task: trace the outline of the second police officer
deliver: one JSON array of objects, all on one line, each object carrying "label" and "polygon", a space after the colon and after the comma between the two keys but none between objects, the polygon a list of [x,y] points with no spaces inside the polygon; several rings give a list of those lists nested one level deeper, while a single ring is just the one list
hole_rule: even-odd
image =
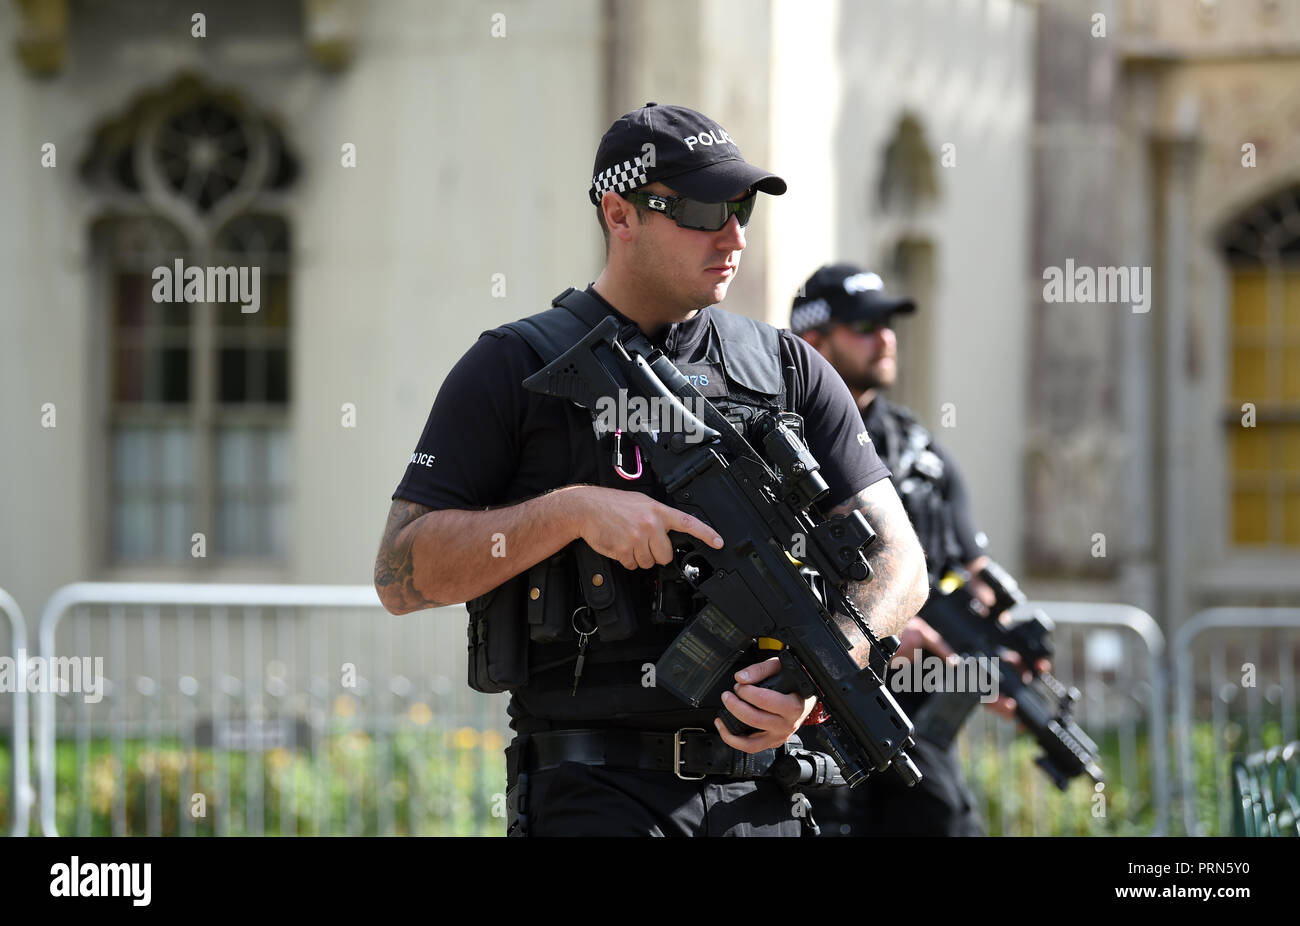
[{"label": "second police officer", "polygon": [[[821,266],[805,283],[792,307],[791,328],[820,352],[841,375],[858,404],[868,435],[889,471],[924,550],[932,587],[952,566],[961,566],[974,575],[987,564],[982,535],[975,530],[965,484],[954,462],[909,409],[889,401],[881,394],[895,384],[898,373],[897,339],[893,327],[894,315],[916,311],[914,301],[885,294],[880,276],[850,263]],[[924,778],[918,786],[909,789],[889,776],[874,776],[857,788],[821,792],[813,804],[824,835],[983,835],[983,830],[953,748],[942,748],[919,735],[912,755]],[[918,616],[906,627],[895,663],[920,649],[946,659],[953,650]],[[912,716],[930,695],[916,691],[895,694],[903,710]],[[990,706],[1003,716],[1011,716],[1015,704],[1004,696]]]}]

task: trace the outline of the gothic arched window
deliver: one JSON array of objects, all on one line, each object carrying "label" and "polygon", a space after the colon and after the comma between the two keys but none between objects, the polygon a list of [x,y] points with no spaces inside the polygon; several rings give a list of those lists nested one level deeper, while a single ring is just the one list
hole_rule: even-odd
[{"label": "gothic arched window", "polygon": [[[281,561],[287,553],[289,484],[289,403],[291,399],[290,228],[279,212],[299,169],[275,126],[231,95],[219,93],[186,76],[159,93],[142,95],[128,110],[101,126],[81,167],[82,177],[102,203],[91,235],[98,284],[106,428],[102,523],[107,525],[105,560],[115,565],[221,564]],[[204,557],[197,556],[195,534],[203,534]]]}]

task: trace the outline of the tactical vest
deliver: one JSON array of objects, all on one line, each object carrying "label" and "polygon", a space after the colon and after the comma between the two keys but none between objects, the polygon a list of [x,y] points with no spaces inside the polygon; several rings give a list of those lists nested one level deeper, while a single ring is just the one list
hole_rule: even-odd
[{"label": "tactical vest", "polygon": [[945,570],[960,559],[963,551],[957,540],[955,526],[944,497],[945,464],[933,448],[933,439],[929,431],[905,408],[878,397],[873,400],[881,406],[873,410],[883,432],[876,441],[877,450],[884,449],[882,456],[892,475],[893,482],[925,553],[932,581],[940,578]]},{"label": "tactical vest", "polygon": [[[519,733],[571,725],[594,726],[634,717],[649,723],[678,724],[685,722],[709,728],[729,678],[696,710],[653,685],[653,664],[703,603],[673,566],[630,571],[598,554],[580,540],[485,596],[505,595],[521,612],[518,619],[529,631],[521,637],[514,681],[511,709]],[[765,411],[788,412],[790,388],[777,329],[729,312],[709,311],[713,334],[704,360],[676,365],[742,434],[757,415]],[[636,472],[636,447],[629,437],[599,432],[589,410],[565,402],[570,451],[568,484],[589,484],[640,491],[662,502],[666,496],[648,467],[632,482],[615,474],[615,444],[621,440],[621,469]],[[552,309],[503,326],[523,337],[545,365],[576,343],[611,312],[588,293],[569,289],[554,299]],[[574,673],[579,647],[578,630],[589,630],[583,668],[575,693]],[[790,423],[802,431],[802,421],[788,413]],[[471,654],[474,629],[471,619]]]}]

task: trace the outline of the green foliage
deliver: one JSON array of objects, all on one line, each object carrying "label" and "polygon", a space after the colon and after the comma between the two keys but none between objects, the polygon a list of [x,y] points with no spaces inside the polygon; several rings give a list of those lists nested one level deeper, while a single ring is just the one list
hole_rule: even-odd
[{"label": "green foliage", "polygon": [[[1118,731],[1110,730],[1097,737],[1102,769],[1108,776],[1103,790],[1097,791],[1088,778],[1075,778],[1062,793],[1033,762],[1039,751],[1032,739],[1022,734],[1001,745],[991,731],[980,743],[961,742],[961,753],[969,784],[990,835],[1148,835],[1156,825],[1152,786],[1153,760],[1149,731],[1141,726],[1135,732],[1133,764],[1128,780],[1121,781],[1121,743]],[[1196,784],[1196,816],[1206,826],[1206,835],[1231,835],[1230,803],[1232,794],[1229,776],[1232,756],[1248,750],[1243,724],[1230,722],[1223,726],[1216,756],[1214,727],[1210,721],[1193,723],[1191,741]],[[1179,755],[1172,735],[1169,744],[1168,774],[1172,777],[1170,835],[1184,835],[1182,808],[1178,796]],[[1283,744],[1283,735],[1278,717],[1270,716],[1260,726],[1261,749]]]},{"label": "green foliage", "polygon": [[1150,834],[1155,825],[1154,805],[1150,791],[1151,759],[1148,737],[1143,732],[1136,741],[1136,779],[1143,787],[1120,787],[1116,777],[1120,764],[1120,741],[1117,732],[1098,737],[1099,763],[1109,778],[1100,790],[1084,775],[1072,780],[1065,791],[1059,791],[1034,761],[1040,751],[1030,736],[1016,736],[1003,748],[989,735],[976,756],[970,748],[963,748],[963,763],[976,804],[990,835],[1059,835],[1078,836]]},{"label": "green foliage", "polygon": [[[402,722],[390,735],[374,736],[351,723],[335,722],[313,751],[277,748],[261,753],[186,747],[178,741],[59,740],[56,751],[56,815],[60,834],[150,834],[152,812],[162,835],[245,835],[257,831],[256,817],[265,835],[502,835],[506,824],[500,814],[505,784],[504,742],[500,732]],[[990,729],[981,743],[961,742],[961,753],[971,789],[991,835],[1146,835],[1154,829],[1155,813],[1150,786],[1153,762],[1147,730],[1138,728],[1128,781],[1121,781],[1121,742],[1114,730],[1097,737],[1107,783],[1098,793],[1086,779],[1076,779],[1060,793],[1032,761],[1039,750],[1023,734],[1001,744]],[[1216,751],[1212,724],[1201,720],[1191,729],[1198,815],[1211,835],[1220,835],[1231,794],[1229,772],[1232,755],[1249,751],[1241,724],[1226,724]],[[7,833],[12,820],[9,738],[0,736],[0,833]],[[1284,734],[1276,717],[1268,717],[1259,730],[1262,749],[1282,744]],[[1182,833],[1182,811],[1176,798],[1171,809],[1171,833]],[[193,794],[205,796],[204,815],[194,816]],[[1178,756],[1171,741],[1169,774],[1178,775]]]},{"label": "green foliage", "polygon": [[83,746],[84,775],[78,776],[78,743],[60,741],[56,756],[58,782],[56,816],[61,834],[94,835],[247,835],[259,832],[265,835],[503,835],[505,818],[492,816],[494,794],[505,792],[505,763],[498,732],[430,729],[400,729],[389,739],[377,739],[359,729],[338,730],[322,740],[314,755],[306,750],[271,749],[263,753],[199,748],[189,751],[176,741],[155,742],[94,740]]}]

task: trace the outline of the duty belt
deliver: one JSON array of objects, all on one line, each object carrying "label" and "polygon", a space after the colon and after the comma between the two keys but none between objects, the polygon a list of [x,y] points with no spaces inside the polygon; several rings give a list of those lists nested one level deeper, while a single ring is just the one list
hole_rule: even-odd
[{"label": "duty belt", "polygon": [[565,762],[575,762],[589,765],[671,772],[682,780],[697,780],[713,775],[736,779],[768,778],[773,763],[782,753],[772,748],[751,755],[730,747],[716,734],[701,728],[688,727],[672,732],[613,730],[561,730],[529,734],[524,770],[534,772],[555,768]]}]

